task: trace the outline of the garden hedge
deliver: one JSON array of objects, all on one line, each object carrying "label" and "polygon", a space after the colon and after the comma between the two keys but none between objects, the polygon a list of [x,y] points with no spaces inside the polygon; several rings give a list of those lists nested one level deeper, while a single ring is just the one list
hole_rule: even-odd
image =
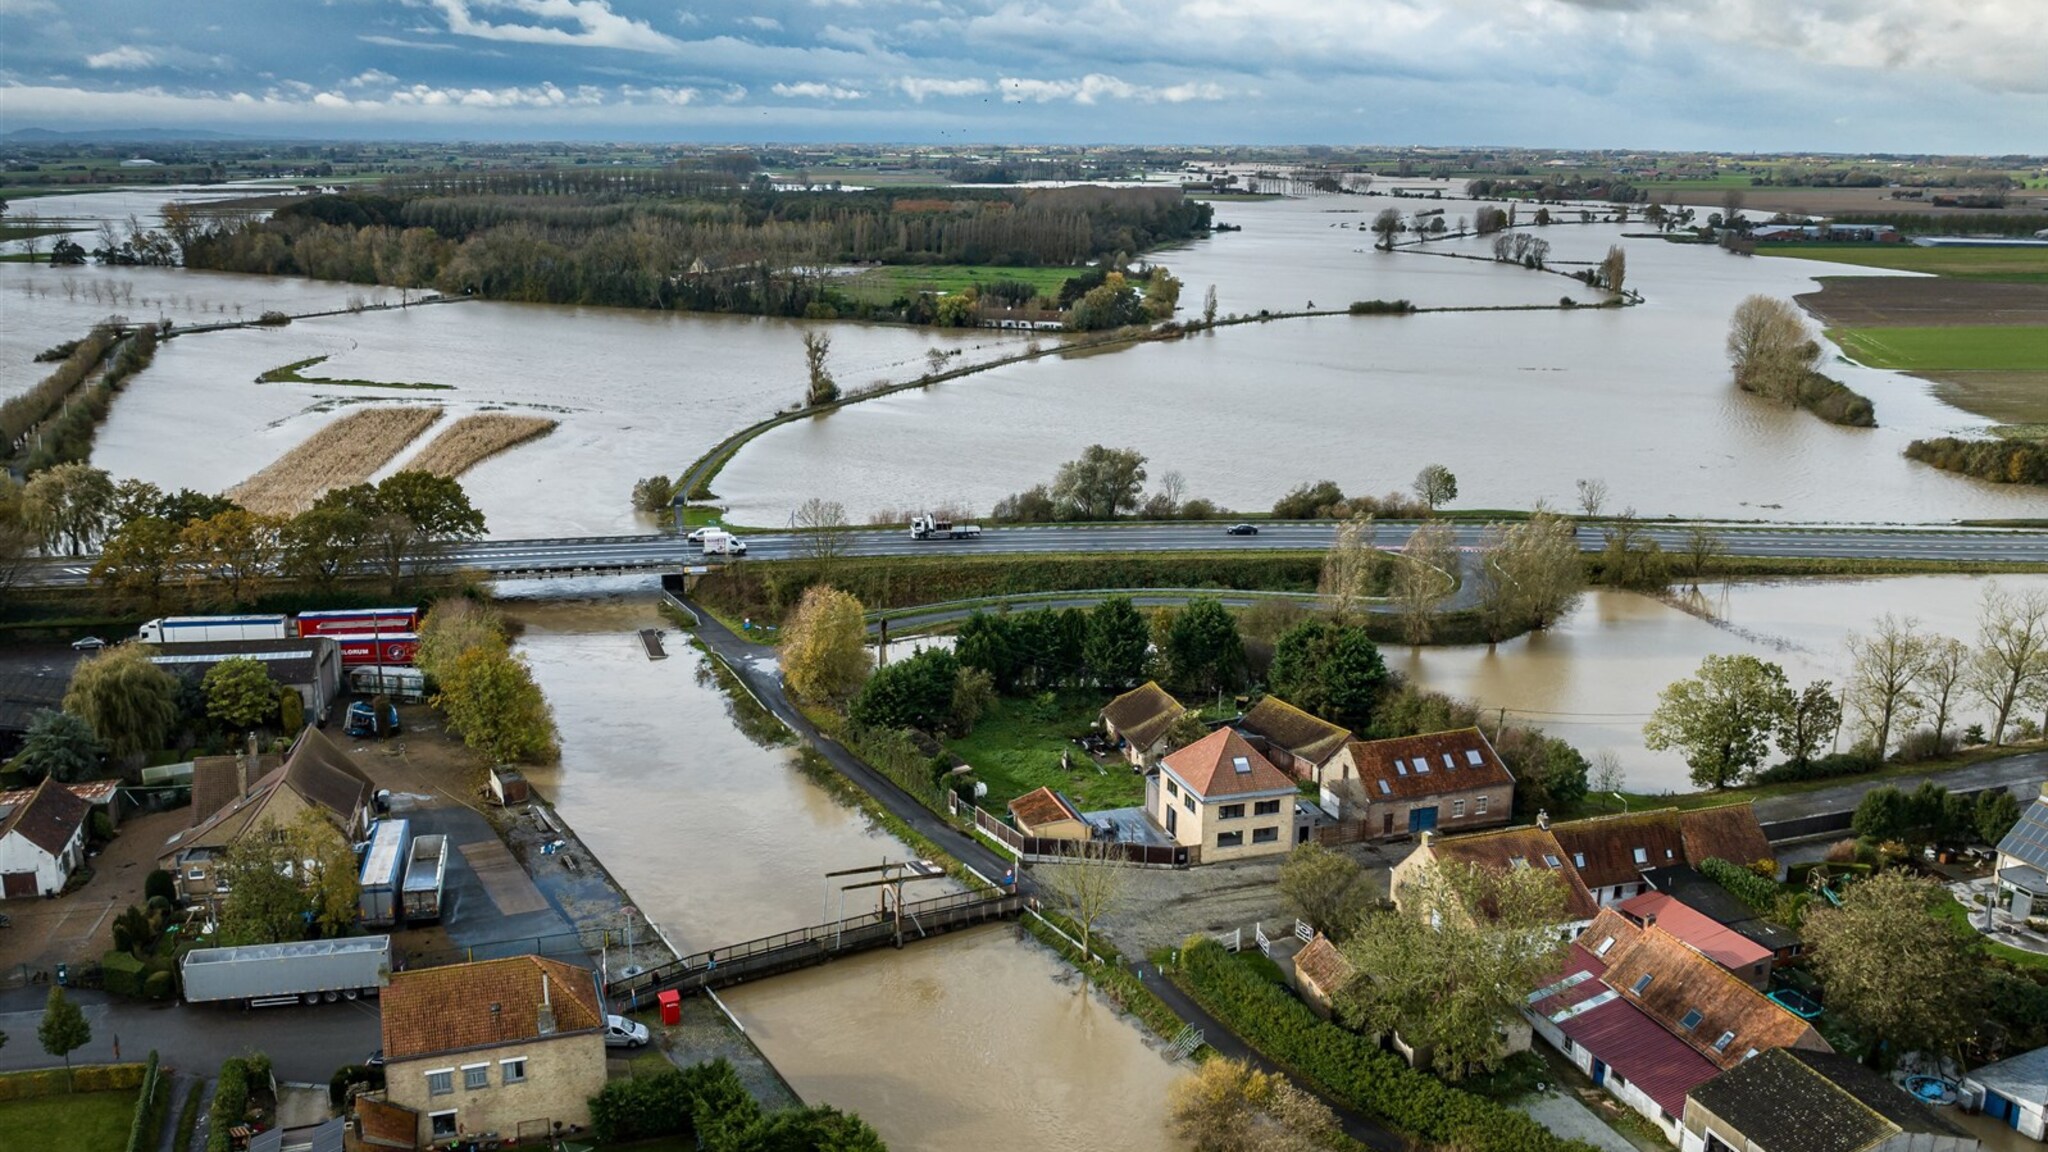
[{"label": "garden hedge", "polygon": [[69,1093],[133,1089],[142,1083],[145,1065],[140,1063],[111,1065],[82,1065],[71,1067],[68,1078],[64,1067],[0,1074],[0,1101],[36,1098]]},{"label": "garden hedge", "polygon": [[1470,1152],[1594,1152],[1588,1144],[1558,1137],[1523,1113],[1454,1087],[1425,1072],[1414,1070],[1370,1039],[1322,1019],[1278,985],[1267,982],[1214,941],[1206,939],[1184,947],[1176,981],[1250,1045],[1273,1061],[1313,1081],[1333,1098],[1417,1137]]}]

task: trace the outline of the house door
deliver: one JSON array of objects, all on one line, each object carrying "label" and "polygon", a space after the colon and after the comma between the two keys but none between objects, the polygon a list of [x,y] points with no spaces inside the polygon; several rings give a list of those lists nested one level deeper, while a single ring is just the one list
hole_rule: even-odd
[{"label": "house door", "polygon": [[1987,1092],[1983,1106],[1984,1115],[1992,1119],[2009,1123],[2016,1127],[2018,1122],[2018,1109],[2009,1101],[1995,1093]]},{"label": "house door", "polygon": [[1177,809],[1169,805],[1166,809],[1166,830],[1169,835],[1175,835],[1177,832]]},{"label": "house door", "polygon": [[1297,844],[1304,844],[1309,841],[1311,832],[1311,825],[1303,824],[1297,827]]},{"label": "house door", "polygon": [[1383,816],[1382,835],[1388,836],[1393,835],[1394,817],[1392,812],[1385,812]]},{"label": "house door", "polygon": [[1438,808],[1434,806],[1411,808],[1409,814],[1408,829],[1411,834],[1432,831],[1437,827]]},{"label": "house door", "polygon": [[1596,1058],[1592,1064],[1592,1080],[1598,1086],[1604,1085],[1608,1069],[1604,1062]]},{"label": "house door", "polygon": [[36,877],[34,871],[7,873],[0,877],[0,895],[7,899],[24,898],[32,898],[38,895]]}]

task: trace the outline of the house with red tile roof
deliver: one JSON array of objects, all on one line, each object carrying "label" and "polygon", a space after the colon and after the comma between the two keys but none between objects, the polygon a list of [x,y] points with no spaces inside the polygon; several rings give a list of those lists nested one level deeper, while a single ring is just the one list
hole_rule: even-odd
[{"label": "house with red tile roof", "polygon": [[1653,891],[1628,899],[1615,910],[1633,923],[1645,927],[1655,926],[1669,933],[1759,991],[1767,988],[1774,957],[1771,950],[1683,903],[1668,893]]},{"label": "house with red tile roof", "polygon": [[1810,1025],[1659,926],[1638,924],[1614,909],[1603,909],[1573,943],[1558,977],[1529,996],[1525,1014],[1535,1031],[1617,1098],[1657,1125],[1674,1144],[1679,1143],[1687,1093],[1765,1050],[1792,1048],[1823,1053],[1833,1051]]},{"label": "house with red tile roof", "polygon": [[1505,825],[1511,820],[1515,780],[1478,728],[1467,728],[1385,740],[1347,743],[1324,767],[1323,784],[1338,806],[1334,814],[1341,824],[1362,825],[1364,838],[1382,838],[1439,831],[1450,834]]},{"label": "house with red tile roof", "polygon": [[1297,785],[1232,729],[1222,727],[1205,738],[1165,756],[1147,780],[1147,815],[1178,845],[1199,849],[1202,863],[1287,852],[1307,834],[1308,823],[1296,813]]}]

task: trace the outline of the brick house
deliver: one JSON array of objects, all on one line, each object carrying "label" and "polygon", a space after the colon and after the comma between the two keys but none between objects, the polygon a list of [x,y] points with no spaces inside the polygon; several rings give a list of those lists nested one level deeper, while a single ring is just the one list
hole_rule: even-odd
[{"label": "brick house", "polygon": [[1511,820],[1515,779],[1477,727],[1386,740],[1347,743],[1329,759],[1322,778],[1335,799],[1339,823],[1362,825],[1365,837],[1386,837],[1436,831],[1451,833],[1505,825]]},{"label": "brick house", "polygon": [[420,1146],[491,1131],[524,1144],[551,1135],[557,1128],[590,1123],[589,1101],[606,1083],[605,1013],[590,969],[531,955],[394,973],[381,998],[382,1033],[386,1067],[385,1104],[413,1113]]},{"label": "brick house", "polygon": [[374,786],[341,748],[317,728],[308,727],[279,765],[258,776],[270,759],[249,756],[205,758],[194,765],[194,825],[171,836],[158,856],[158,866],[177,877],[181,899],[188,901],[206,900],[216,893],[214,868],[233,844],[266,828],[287,829],[307,810],[317,811],[351,842],[362,839],[367,831]]},{"label": "brick house", "polygon": [[1295,813],[1296,786],[1292,780],[1252,748],[1234,729],[1224,728],[1163,758],[1147,781],[1147,814],[1178,845],[1199,848],[1202,863],[1287,852],[1306,835],[1307,825]]},{"label": "brick house", "polygon": [[1121,742],[1126,759],[1138,770],[1149,770],[1167,752],[1166,737],[1173,725],[1187,710],[1154,681],[1149,682],[1116,697],[1099,713],[1106,737],[1112,741]]}]

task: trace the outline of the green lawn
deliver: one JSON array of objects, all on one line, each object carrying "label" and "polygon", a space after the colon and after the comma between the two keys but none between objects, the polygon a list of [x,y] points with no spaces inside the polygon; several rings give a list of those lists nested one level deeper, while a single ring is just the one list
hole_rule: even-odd
[{"label": "green lawn", "polygon": [[2029,282],[2048,282],[2048,248],[1980,247],[1921,247],[1907,244],[1819,243],[1811,244],[1766,244],[1757,246],[1756,255],[1824,261],[1856,266],[1920,272],[1965,279]]},{"label": "green lawn", "polygon": [[957,293],[971,286],[1005,280],[1028,284],[1041,294],[1056,296],[1065,281],[1081,272],[1080,268],[946,265],[890,265],[863,271],[842,282],[850,295],[885,303],[896,298],[920,292]]},{"label": "green lawn", "polygon": [[[1986,948],[1991,956],[2005,960],[2021,968],[2044,971],[2048,971],[2048,955],[2028,951],[2000,943],[1988,937],[1984,939]],[[1951,898],[1938,906],[1937,915],[1968,931],[1976,931],[1971,919],[1973,915],[1981,921],[1982,909],[1972,910]]]},{"label": "green lawn", "polygon": [[[1090,729],[1110,695],[1102,692],[1077,691],[1052,694],[1051,702],[1043,704],[1036,698],[1001,698],[969,736],[947,742],[950,749],[974,767],[976,777],[987,784],[989,792],[980,804],[993,813],[1003,813],[1009,801],[1044,785],[1064,793],[1085,811],[1143,804],[1143,778],[1121,762],[1105,766],[1100,772],[1071,740]],[[1061,751],[1071,751],[1074,771],[1061,769]]]},{"label": "green lawn", "polygon": [[82,1093],[0,1102],[0,1148],[35,1149],[39,1152],[101,1152],[126,1146],[138,1093],[134,1090]]},{"label": "green lawn", "polygon": [[1880,327],[1833,329],[1828,334],[1853,358],[1868,366],[1913,371],[2048,371],[2048,326],[1954,326],[1950,327]]}]

